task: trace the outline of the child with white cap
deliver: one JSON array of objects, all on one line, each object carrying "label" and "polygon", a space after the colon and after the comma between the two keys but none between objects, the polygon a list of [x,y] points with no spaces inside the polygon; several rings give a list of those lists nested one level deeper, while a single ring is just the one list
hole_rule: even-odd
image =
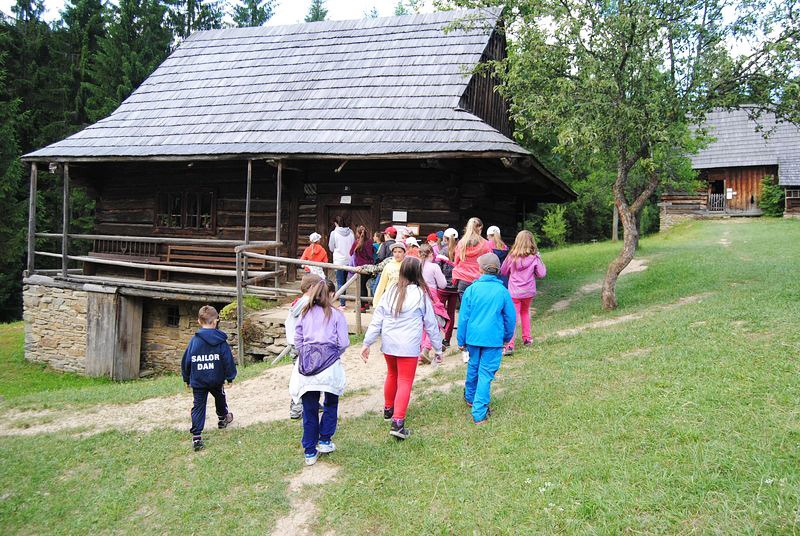
[{"label": "child with white cap", "polygon": [[[500,229],[496,226],[490,226],[487,231],[488,240],[492,243],[492,252],[497,255],[502,267],[502,265],[508,255],[509,249],[508,245],[502,240]],[[501,273],[499,277],[507,289],[508,287],[508,277]]]},{"label": "child with white cap", "polygon": [[[300,259],[301,260],[307,260],[315,262],[329,262],[328,255],[324,247],[322,247],[319,243],[322,237],[319,233],[314,232],[309,235],[309,245],[304,251]],[[322,278],[325,278],[324,270],[320,267],[303,265],[303,269],[307,272],[318,276]]]},{"label": "child with white cap", "polygon": [[457,230],[453,228],[449,228],[444,231],[442,245],[436,259],[446,280],[447,286],[439,291],[439,297],[446,310],[449,318],[444,328],[444,333],[443,344],[445,348],[449,347],[455,323],[455,314],[458,303],[458,292],[457,285],[452,278],[457,240],[459,235]]}]

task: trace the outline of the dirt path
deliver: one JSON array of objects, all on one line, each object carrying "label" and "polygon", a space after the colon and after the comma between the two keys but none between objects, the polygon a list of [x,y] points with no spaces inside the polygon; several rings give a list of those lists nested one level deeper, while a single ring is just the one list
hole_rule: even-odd
[{"label": "dirt path", "polygon": [[[17,412],[0,422],[0,435],[30,435],[59,432],[65,432],[85,436],[112,429],[121,430],[149,431],[162,428],[187,430],[189,426],[189,413],[193,403],[191,391],[187,390],[179,395],[148,399],[137,403],[90,407],[77,412],[70,409]],[[235,417],[231,427],[249,426],[258,423],[287,419],[289,405],[288,382],[292,366],[288,364],[266,370],[260,375],[227,388],[229,406]],[[365,364],[359,356],[361,344],[348,348],[342,359],[347,378],[346,403],[342,404],[341,416],[346,417],[358,416],[371,411],[380,411],[383,403],[382,387],[385,376],[385,364],[378,344],[373,346],[369,361]],[[445,370],[464,366],[458,354],[447,355],[441,368]],[[206,428],[216,426],[213,398],[209,397]],[[417,380],[431,376],[438,368],[422,364],[418,369]]]}]

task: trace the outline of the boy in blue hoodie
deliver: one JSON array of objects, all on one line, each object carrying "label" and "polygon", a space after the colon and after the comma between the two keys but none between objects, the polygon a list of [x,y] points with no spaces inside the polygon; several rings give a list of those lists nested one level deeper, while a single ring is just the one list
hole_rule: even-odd
[{"label": "boy in blue hoodie", "polygon": [[514,337],[516,322],[516,312],[509,292],[498,277],[501,265],[498,257],[493,253],[488,253],[477,258],[482,276],[468,287],[463,297],[458,319],[457,340],[462,351],[466,348],[469,354],[464,394],[466,402],[472,409],[472,416],[475,424],[481,425],[487,423],[491,384],[500,365],[504,348]]},{"label": "boy in blue hoodie", "polygon": [[192,424],[191,431],[194,451],[199,451],[205,447],[201,436],[205,423],[207,398],[209,393],[214,397],[219,428],[224,430],[233,419],[233,414],[228,411],[224,387],[224,382],[232,383],[237,373],[236,367],[230,347],[227,342],[227,335],[218,329],[219,315],[215,308],[208,304],[199,309],[198,318],[199,329],[190,341],[182,359],[181,366],[183,381],[193,389],[194,403],[191,413]]}]

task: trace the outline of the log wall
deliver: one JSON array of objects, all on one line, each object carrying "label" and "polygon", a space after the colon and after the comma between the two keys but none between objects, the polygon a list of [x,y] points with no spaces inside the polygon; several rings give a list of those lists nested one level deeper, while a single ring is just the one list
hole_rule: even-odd
[{"label": "log wall", "polygon": [[[460,107],[477,116],[509,138],[513,137],[513,126],[510,120],[508,105],[505,99],[497,90],[500,85],[498,78],[486,71],[477,74],[471,79],[459,103]],[[489,41],[481,58],[481,63],[500,60],[506,58],[506,41],[504,36],[501,32],[495,31]]]}]

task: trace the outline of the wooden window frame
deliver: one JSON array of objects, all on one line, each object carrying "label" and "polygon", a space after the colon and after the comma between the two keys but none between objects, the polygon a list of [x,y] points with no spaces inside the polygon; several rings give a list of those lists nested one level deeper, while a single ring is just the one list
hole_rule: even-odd
[{"label": "wooden window frame", "polygon": [[[217,231],[217,195],[215,190],[208,188],[193,188],[190,187],[181,189],[173,189],[161,190],[157,192],[155,203],[154,218],[154,232],[159,234],[182,235],[194,236],[199,234],[210,236],[216,235]],[[209,229],[197,227],[187,227],[188,217],[189,197],[192,196],[204,195],[205,193],[211,196],[211,224]],[[168,196],[178,194],[181,196],[181,215],[180,213],[181,224],[179,227],[159,225],[160,209],[162,197],[166,195]]]},{"label": "wooden window frame", "polygon": [[800,199],[800,189],[786,189],[785,194],[785,198],[788,199]]}]

